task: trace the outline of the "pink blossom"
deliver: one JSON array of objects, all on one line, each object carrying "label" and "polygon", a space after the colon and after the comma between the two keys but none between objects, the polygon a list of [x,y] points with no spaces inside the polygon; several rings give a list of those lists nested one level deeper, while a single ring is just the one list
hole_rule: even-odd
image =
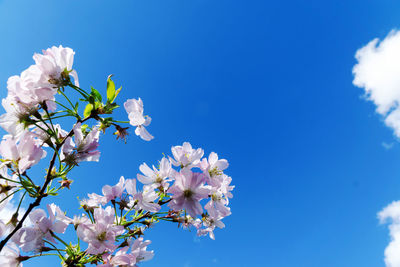
[{"label": "pink blossom", "polygon": [[32,166],[38,163],[47,153],[39,146],[34,134],[30,132],[26,131],[20,137],[19,141],[15,138],[9,135],[5,136],[3,140],[0,144],[0,155],[7,161],[16,162],[20,173],[24,172]]},{"label": "pink blossom", "polygon": [[84,199],[80,201],[80,205],[86,210],[93,210],[101,205],[105,205],[107,202],[106,198],[103,196],[99,195],[95,193],[91,193],[93,194],[88,194],[88,199]]},{"label": "pink blossom", "polygon": [[187,168],[195,167],[200,163],[200,159],[203,157],[204,153],[203,149],[199,148],[195,150],[196,149],[193,149],[190,143],[186,142],[184,142],[182,146],[175,146],[171,148],[172,153],[174,157],[174,159],[170,158],[171,161],[173,165],[182,167],[189,167]]},{"label": "pink blossom", "polygon": [[229,176],[224,174],[221,177],[221,183],[218,187],[218,190],[223,194],[225,198],[233,198],[233,196],[231,192],[236,187],[230,184],[232,180],[233,179]]},{"label": "pink blossom", "polygon": [[223,198],[223,194],[214,188],[213,188],[210,193],[211,197],[209,201],[205,206],[205,208],[212,217],[219,217],[217,216],[225,217],[230,215],[231,213],[230,208],[226,206],[229,202],[227,200]]},{"label": "pink blossom", "polygon": [[200,173],[194,173],[187,169],[183,169],[175,175],[175,182],[173,186],[168,189],[168,193],[172,193],[172,200],[169,204],[169,207],[174,210],[186,209],[189,214],[194,217],[199,214],[201,214],[203,210],[201,204],[198,202],[202,199],[207,198],[210,191],[209,188],[204,185],[204,174]]},{"label": "pink blossom", "polygon": [[0,264],[1,266],[14,267],[22,267],[23,265],[20,261],[20,257],[19,250],[16,244],[12,243],[9,243],[8,245],[3,248],[0,254]]},{"label": "pink blossom", "polygon": [[21,122],[21,119],[27,115],[30,111],[29,109],[23,108],[21,111],[21,108],[8,97],[4,99],[2,99],[2,104],[6,112],[0,116],[0,126],[6,131],[10,134],[15,137],[19,137],[23,132],[25,127],[24,126]]},{"label": "pink blossom", "polygon": [[200,237],[201,236],[209,234],[210,238],[214,240],[215,238],[215,236],[213,232],[214,231],[216,227],[221,228],[221,229],[225,227],[225,224],[220,220],[223,218],[219,217],[214,217],[208,216],[203,219],[203,224],[205,227],[206,228],[198,229],[197,233]]},{"label": "pink blossom", "polygon": [[80,224],[77,229],[78,237],[89,244],[87,251],[91,254],[99,254],[108,251],[113,251],[118,247],[115,243],[116,236],[122,234],[124,231],[124,227],[119,225],[114,224],[115,216],[114,211],[109,205],[106,209],[98,208],[94,210],[94,214],[95,224]]},{"label": "pink blossom", "polygon": [[132,246],[131,247],[131,256],[132,254],[135,258],[137,263],[144,261],[147,261],[153,258],[154,256],[154,251],[147,251],[147,246],[152,243],[151,242],[150,240],[143,241],[143,238],[141,237],[137,239],[136,239]]},{"label": "pink blossom", "polygon": [[63,153],[61,159],[70,164],[76,164],[83,161],[99,161],[100,151],[96,150],[99,145],[99,136],[100,132],[98,127],[94,127],[86,136],[83,135],[81,127],[81,123],[76,123],[73,128],[75,139],[75,143],[73,142],[71,136],[67,139],[62,149]]},{"label": "pink blossom", "polygon": [[125,187],[125,180],[123,176],[121,176],[119,181],[115,186],[111,186],[107,185],[103,186],[102,191],[103,194],[107,202],[111,200],[114,200],[121,197]]},{"label": "pink blossom", "polygon": [[130,196],[131,194],[129,205],[133,206],[134,204],[136,210],[140,210],[141,209],[146,210],[151,212],[155,212],[159,211],[162,207],[154,201],[158,198],[158,194],[154,191],[152,187],[145,187],[143,188],[143,192],[138,192],[136,188],[136,180],[134,179],[128,179],[126,182],[126,191],[127,191]]},{"label": "pink blossom", "polygon": [[54,46],[46,50],[42,50],[43,54],[39,54],[35,53],[33,57],[37,67],[41,72],[42,76],[40,80],[41,87],[48,88],[59,87],[57,86],[63,85],[63,80],[66,78],[61,74],[66,70],[74,79],[76,87],[80,85],[79,84],[77,74],[72,68],[75,53],[72,49],[67,47],[65,48],[60,45],[58,48]]},{"label": "pink blossom", "polygon": [[72,220],[64,215],[60,208],[54,204],[46,205],[49,213],[49,219],[46,215],[45,211],[41,209],[37,209],[33,211],[29,214],[29,218],[32,224],[32,226],[22,228],[12,237],[12,241],[19,245],[22,250],[26,252],[33,251],[37,251],[44,246],[44,239],[45,239],[51,242],[55,242],[55,240],[51,234],[51,232],[58,233],[64,233],[68,225]]},{"label": "pink blossom", "polygon": [[208,158],[208,160],[204,158],[199,165],[200,165],[201,170],[203,171],[206,176],[207,182],[212,185],[216,185],[221,183],[222,181],[221,177],[220,177],[223,173],[223,172],[229,165],[226,159],[218,159],[218,155],[214,152],[211,152]]},{"label": "pink blossom", "polygon": [[132,266],[135,264],[135,260],[136,260],[134,256],[130,254],[127,254],[127,249],[128,251],[129,247],[125,247],[121,249],[114,256],[108,253],[104,254],[102,257],[104,263],[100,265],[96,265],[99,267],[107,267],[126,266]]},{"label": "pink blossom", "polygon": [[171,175],[172,171],[170,162],[167,158],[163,158],[160,162],[160,166],[158,170],[154,165],[152,170],[146,163],[141,164],[139,168],[140,170],[144,175],[141,174],[137,174],[137,177],[140,182],[146,185],[154,185],[155,187],[159,187],[168,188],[168,179]]},{"label": "pink blossom", "polygon": [[140,136],[143,140],[148,141],[152,140],[154,138],[145,128],[145,126],[148,126],[151,122],[151,118],[148,116],[144,116],[143,113],[143,103],[141,99],[139,98],[138,100],[134,99],[129,99],[124,103],[124,107],[127,113],[128,113],[128,117],[132,126],[136,126],[135,133],[136,135]]}]

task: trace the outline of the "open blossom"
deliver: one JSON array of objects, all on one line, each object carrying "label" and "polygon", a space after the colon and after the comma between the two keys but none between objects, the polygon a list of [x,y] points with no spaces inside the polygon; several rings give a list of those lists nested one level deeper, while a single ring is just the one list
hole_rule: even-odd
[{"label": "open blossom", "polygon": [[9,243],[8,245],[3,248],[0,254],[0,266],[15,267],[21,267],[24,265],[21,263],[22,257],[20,257],[19,250],[16,244],[12,243]]},{"label": "open blossom", "polygon": [[231,213],[230,208],[226,206],[228,203],[227,199],[224,198],[222,193],[214,188],[212,188],[210,193],[211,197],[209,201],[205,206],[205,208],[211,216],[216,217],[220,216],[223,217],[229,216]]},{"label": "open blossom", "polygon": [[205,157],[202,161],[201,160],[200,167],[206,176],[207,182],[212,185],[217,185],[222,183],[222,179],[221,177],[223,173],[223,172],[229,165],[226,159],[218,159],[218,155],[214,152],[211,152],[208,158],[208,161]]},{"label": "open blossom", "polygon": [[4,130],[10,134],[15,137],[19,137],[23,132],[25,128],[24,124],[22,123],[22,119],[32,112],[33,110],[25,108],[21,108],[8,97],[3,99],[2,100],[2,105],[7,112],[0,116],[0,125]]},{"label": "open blossom", "polygon": [[83,135],[81,127],[81,123],[76,123],[73,128],[75,139],[75,144],[71,137],[67,138],[64,145],[62,149],[63,154],[61,156],[62,160],[70,164],[76,164],[83,161],[98,161],[100,156],[100,151],[96,150],[99,145],[99,136],[100,132],[98,128],[94,127],[86,136]]},{"label": "open blossom", "polygon": [[46,153],[40,146],[33,133],[26,131],[21,136],[18,141],[17,139],[9,135],[5,136],[0,145],[0,154],[6,162],[7,161],[16,162],[20,173],[24,172],[32,166],[38,163],[46,154]]},{"label": "open blossom", "polygon": [[140,174],[137,175],[138,180],[142,183],[146,185],[154,185],[155,187],[159,187],[168,188],[168,179],[170,176],[172,171],[170,162],[167,158],[163,158],[160,162],[160,166],[158,170],[154,165],[152,169],[145,163],[141,164],[139,168],[140,170],[144,175]]},{"label": "open blossom", "polygon": [[64,215],[60,208],[54,204],[47,205],[49,217],[46,216],[46,212],[41,209],[37,209],[33,211],[29,214],[29,218],[33,225],[21,228],[12,238],[13,242],[20,246],[21,249],[26,252],[33,251],[39,251],[44,245],[44,239],[45,239],[51,242],[55,242],[55,240],[51,234],[51,232],[60,233],[64,233],[68,225],[72,220]]},{"label": "open blossom", "polygon": [[168,189],[168,193],[172,193],[172,200],[169,204],[169,207],[174,210],[186,209],[189,214],[194,217],[199,214],[201,214],[203,210],[201,204],[199,203],[201,199],[207,198],[210,191],[209,188],[204,185],[204,174],[200,173],[194,173],[191,171],[186,169],[182,169],[179,173],[176,173],[175,178],[175,184]]},{"label": "open blossom", "polygon": [[34,108],[44,103],[48,104],[51,111],[54,104],[54,96],[58,90],[52,89],[54,88],[42,87],[40,80],[42,74],[36,65],[29,66],[29,68],[22,72],[20,76],[13,76],[9,78],[7,82],[8,94],[7,98],[17,109],[20,112]]},{"label": "open blossom", "polygon": [[161,208],[160,204],[155,203],[155,200],[159,197],[152,187],[148,186],[143,187],[143,192],[138,192],[136,188],[136,180],[134,179],[128,179],[126,182],[126,191],[127,191],[129,195],[131,195],[129,204],[130,206],[135,205],[135,209],[138,210],[142,209],[148,211],[152,212],[156,212],[160,210]]},{"label": "open blossom", "polygon": [[138,263],[142,261],[146,261],[152,259],[154,256],[154,252],[152,251],[147,251],[147,246],[152,243],[151,242],[150,240],[143,241],[143,238],[141,237],[137,239],[136,239],[132,245],[131,248],[131,255],[133,255],[135,257],[136,261],[136,263]]},{"label": "open blossom", "polygon": [[198,229],[197,232],[198,236],[203,236],[209,234],[210,238],[214,240],[215,238],[215,236],[213,232],[216,227],[221,228],[221,229],[225,227],[225,224],[221,221],[222,217],[216,217],[208,216],[204,218],[203,219],[203,226],[204,224],[205,228]]},{"label": "open blossom", "polygon": [[103,254],[102,258],[104,263],[100,265],[97,265],[97,267],[106,267],[127,266],[132,266],[135,264],[136,260],[134,256],[126,253],[129,249],[129,247],[125,247],[121,249],[114,256],[108,253],[104,254]]},{"label": "open blossom", "polygon": [[85,242],[89,244],[87,252],[91,254],[98,254],[109,251],[113,251],[118,247],[115,243],[116,237],[124,232],[124,227],[120,225],[114,225],[115,215],[114,211],[109,205],[106,209],[100,208],[96,208],[94,211],[94,215],[95,223],[85,224],[79,224],[77,231],[78,237]]},{"label": "open blossom", "polygon": [[193,167],[197,166],[200,162],[200,159],[203,157],[204,153],[203,149],[199,148],[197,149],[193,149],[190,143],[186,142],[184,142],[182,146],[175,146],[171,148],[172,153],[174,157],[175,158],[170,158],[171,161],[173,165],[177,166],[186,167]]},{"label": "open blossom", "polygon": [[114,186],[107,185],[103,186],[102,191],[107,203],[109,200],[114,200],[121,197],[125,187],[125,180],[123,176],[121,176],[119,182]]},{"label": "open blossom", "polygon": [[42,50],[43,54],[35,53],[33,57],[37,67],[41,72],[41,76],[40,82],[42,87],[47,87],[51,88],[60,86],[64,85],[64,81],[68,76],[66,77],[64,73],[65,70],[73,77],[77,86],[79,86],[78,78],[76,71],[72,69],[74,58],[75,53],[72,49],[67,47],[62,47],[61,45],[58,47],[54,46],[46,50]]},{"label": "open blossom", "polygon": [[124,103],[124,107],[127,113],[128,113],[128,117],[132,126],[136,126],[135,133],[135,134],[139,136],[144,140],[149,141],[153,139],[154,137],[146,130],[145,126],[148,126],[151,122],[151,118],[148,116],[144,116],[143,113],[143,103],[141,99],[139,98],[138,100],[134,99],[129,99]]}]

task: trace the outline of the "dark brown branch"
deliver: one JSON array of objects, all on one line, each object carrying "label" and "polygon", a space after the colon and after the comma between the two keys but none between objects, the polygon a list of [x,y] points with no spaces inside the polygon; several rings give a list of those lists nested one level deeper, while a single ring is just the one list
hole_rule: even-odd
[{"label": "dark brown branch", "polygon": [[[35,200],[35,201],[31,203],[23,216],[14,229],[11,233],[7,235],[7,237],[0,242],[0,252],[6,244],[19,229],[21,229],[24,222],[30,213],[35,207],[39,206],[42,199],[48,195],[45,192],[48,185],[52,179],[51,170],[53,169],[57,155],[58,150],[60,149],[65,142],[67,138],[71,137],[73,134],[73,128],[56,147],[54,153],[50,162],[48,170],[45,181],[39,193],[39,195]],[[91,118],[92,117],[88,117],[83,120],[80,122],[84,122],[87,120]]]}]

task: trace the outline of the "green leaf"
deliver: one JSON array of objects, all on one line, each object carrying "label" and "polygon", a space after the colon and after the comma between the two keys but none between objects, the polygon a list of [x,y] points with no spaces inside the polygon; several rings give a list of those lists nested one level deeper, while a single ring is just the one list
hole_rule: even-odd
[{"label": "green leaf", "polygon": [[91,88],[91,95],[93,95],[95,99],[96,99],[101,102],[102,101],[102,97],[100,93],[97,91],[99,90],[97,90],[92,87]]},{"label": "green leaf", "polygon": [[115,95],[112,101],[112,102],[115,101],[115,100],[122,88],[121,86],[117,91],[116,89]]},{"label": "green leaf", "polygon": [[116,96],[115,84],[111,79],[112,75],[109,75],[107,81],[107,101],[111,103],[113,102]]},{"label": "green leaf", "polygon": [[84,110],[84,116],[85,118],[90,116],[91,114],[92,109],[93,111],[93,105],[89,103],[90,104],[87,104]]}]

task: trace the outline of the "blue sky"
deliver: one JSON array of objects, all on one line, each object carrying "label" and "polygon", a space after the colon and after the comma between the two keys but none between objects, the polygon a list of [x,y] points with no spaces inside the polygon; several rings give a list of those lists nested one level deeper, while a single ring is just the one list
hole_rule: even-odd
[{"label": "blue sky", "polygon": [[[154,163],[173,146],[188,141],[196,147],[203,147],[207,153],[214,151],[231,162],[228,172],[236,186],[231,206],[233,215],[225,219],[226,229],[216,231],[216,241],[196,237],[194,232],[181,231],[174,225],[158,225],[147,234],[156,253],[155,259],[140,266],[193,267],[206,266],[339,267],[369,267],[384,266],[383,253],[389,241],[387,226],[380,225],[376,214],[389,203],[400,198],[400,147],[391,129],[385,127],[373,104],[363,99],[363,90],[352,85],[355,52],[374,38],[384,38],[389,31],[400,27],[400,6],[393,0],[334,1],[192,0],[103,1],[99,0],[40,1],[0,0],[0,97],[6,97],[6,78],[20,72],[33,63],[32,54],[54,45],[69,46],[76,51],[74,67],[78,72],[82,87],[104,88],[107,75],[114,73],[116,83],[124,87],[120,99],[141,97],[145,104],[145,111],[154,119],[148,130],[157,138],[148,143],[132,135],[126,144],[115,142],[110,133],[101,142],[102,157],[100,163],[86,163],[72,173],[74,181],[71,191],[64,191],[56,203],[70,212],[77,206],[76,194],[82,197],[91,192],[99,192],[104,184],[115,184],[120,176],[135,177],[142,162]],[[58,259],[28,262],[23,266],[54,266]],[[392,148],[386,149],[381,143],[389,144]]]}]

